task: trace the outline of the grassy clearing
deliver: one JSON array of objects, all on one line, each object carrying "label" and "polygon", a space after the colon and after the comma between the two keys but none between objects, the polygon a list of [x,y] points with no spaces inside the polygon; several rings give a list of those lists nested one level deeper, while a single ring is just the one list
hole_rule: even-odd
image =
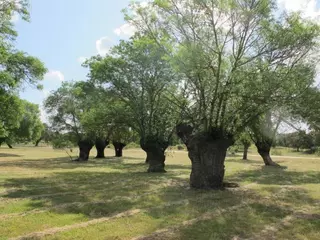
[{"label": "grassy clearing", "polygon": [[126,150],[123,158],[118,159],[114,158],[112,149],[106,150],[107,159],[101,160],[92,159],[87,163],[72,163],[65,152],[44,147],[36,148],[20,148],[15,149],[0,148],[0,240],[21,237],[27,239],[235,239],[320,239],[320,159],[277,157],[276,161],[287,168],[271,168],[263,167],[262,160],[253,154],[248,161],[243,161],[238,157],[229,157],[226,162],[226,181],[240,183],[240,188],[223,191],[204,191],[189,189],[188,180],[190,172],[190,163],[185,151],[168,152],[166,174],[147,174],[144,162],[145,155],[141,150],[133,149]]}]

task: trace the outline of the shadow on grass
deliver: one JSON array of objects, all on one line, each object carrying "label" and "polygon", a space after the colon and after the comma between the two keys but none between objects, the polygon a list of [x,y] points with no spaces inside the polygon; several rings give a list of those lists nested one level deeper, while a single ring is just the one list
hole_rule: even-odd
[{"label": "shadow on grass", "polygon": [[21,157],[22,155],[13,154],[9,153],[0,153],[0,158],[3,157]]},{"label": "shadow on grass", "polygon": [[[149,174],[144,172],[147,164],[141,163],[124,162],[118,158],[109,158],[105,160],[91,160],[87,163],[71,163],[65,159],[55,159],[48,168],[56,167],[60,161],[65,161],[65,169],[73,170],[74,166],[108,166],[115,172],[103,172],[91,169],[78,171],[54,172],[44,177],[16,178],[6,180],[5,185],[14,189],[10,192],[2,196],[4,199],[21,199],[30,198],[31,200],[28,204],[29,210],[49,207],[50,211],[60,214],[82,214],[91,218],[103,217],[133,209],[149,209],[144,213],[160,222],[159,227],[177,219],[181,221],[198,217],[205,213],[238,205],[245,202],[244,206],[216,216],[211,219],[194,222],[187,226],[181,226],[173,235],[165,236],[161,239],[230,239],[235,236],[244,237],[250,237],[255,233],[260,231],[268,224],[278,221],[291,212],[278,202],[306,205],[312,205],[315,200],[310,197],[305,189],[286,188],[284,191],[281,187],[263,186],[264,190],[268,192],[269,200],[263,199],[260,194],[252,190],[237,189],[222,191],[193,190],[189,188],[189,180],[181,178],[180,173],[169,169],[179,169],[184,170],[190,166],[167,165],[168,172],[164,174],[160,173]],[[241,181],[246,180],[266,184],[276,184],[280,185],[289,180],[294,184],[319,182],[319,173],[312,172],[300,173],[286,171],[282,169],[270,168],[263,168],[255,171],[251,170],[241,172],[235,175],[228,177],[228,181]],[[186,200],[186,204],[175,205],[171,203]],[[275,198],[277,201],[277,205],[273,203]]]},{"label": "shadow on grass", "polygon": [[320,171],[306,171],[302,172],[288,171],[287,172],[286,167],[279,167],[281,168],[264,166],[261,169],[244,171],[236,174],[229,177],[231,181],[248,181],[255,182],[261,184],[289,185],[312,184],[312,183],[319,184],[320,182]]}]

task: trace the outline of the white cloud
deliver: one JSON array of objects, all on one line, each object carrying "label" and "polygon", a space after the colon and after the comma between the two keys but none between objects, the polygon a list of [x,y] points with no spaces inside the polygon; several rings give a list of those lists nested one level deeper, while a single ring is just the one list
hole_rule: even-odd
[{"label": "white cloud", "polygon": [[65,79],[63,74],[62,73],[62,72],[54,70],[49,71],[47,74],[46,74],[44,78],[49,80],[56,79],[54,80],[64,81],[64,79]]},{"label": "white cloud", "polygon": [[278,0],[279,5],[282,9],[283,8],[289,12],[295,12],[299,11],[301,12],[303,17],[315,19],[319,20],[320,16],[320,10],[317,6],[317,0]]},{"label": "white cloud", "polygon": [[118,28],[115,29],[114,32],[116,35],[121,36],[126,36],[130,37],[133,36],[136,31],[136,28],[132,25],[130,23],[126,23],[124,24]]},{"label": "white cloud", "polygon": [[77,60],[80,64],[84,63],[87,59],[88,58],[82,56],[77,59]]},{"label": "white cloud", "polygon": [[113,40],[108,37],[107,38],[106,36],[101,38],[96,41],[96,47],[98,54],[102,55],[106,55],[107,54],[114,43]]}]

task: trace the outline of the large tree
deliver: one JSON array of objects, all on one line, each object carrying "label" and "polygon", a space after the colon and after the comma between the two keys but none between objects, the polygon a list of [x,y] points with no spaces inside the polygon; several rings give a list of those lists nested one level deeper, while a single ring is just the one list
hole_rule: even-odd
[{"label": "large tree", "polygon": [[139,133],[141,147],[146,152],[149,165],[148,172],[164,172],[165,162],[165,151],[171,141],[177,114],[169,99],[172,97],[167,91],[174,88],[175,77],[162,49],[154,41],[147,37],[137,36],[129,41],[122,41],[118,46],[114,47],[109,55],[105,57],[98,56],[93,58],[87,63],[90,68],[90,76],[91,80],[112,92],[126,105],[125,117],[127,126]]},{"label": "large tree", "polygon": [[192,165],[192,172],[190,178],[191,186],[197,188],[223,188],[223,182],[225,171],[224,164],[227,148],[234,142],[233,137],[240,132],[254,120],[261,115],[265,114],[271,107],[284,105],[289,101],[293,101],[313,80],[316,59],[310,61],[311,52],[315,49],[319,35],[319,26],[315,23],[300,18],[299,14],[283,15],[276,11],[274,1],[266,0],[232,0],[228,1],[206,0],[156,0],[144,5],[132,4],[126,13],[126,19],[141,33],[146,34],[154,39],[161,48],[167,52],[166,58],[180,75],[179,93],[183,93],[190,104],[175,102],[183,111],[184,120],[177,127],[177,132],[179,136],[187,146]]}]

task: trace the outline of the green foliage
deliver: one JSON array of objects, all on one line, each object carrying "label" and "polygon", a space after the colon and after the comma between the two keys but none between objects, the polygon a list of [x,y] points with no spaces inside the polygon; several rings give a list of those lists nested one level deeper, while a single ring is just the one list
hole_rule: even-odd
[{"label": "green foliage", "polygon": [[12,128],[8,136],[11,142],[20,143],[24,143],[33,142],[38,139],[39,139],[43,130],[43,125],[40,119],[40,113],[39,106],[24,100],[22,102],[23,107],[23,111],[22,118],[19,124],[19,128]]},{"label": "green foliage", "polygon": [[85,96],[82,93],[80,85],[82,83],[67,82],[63,82],[61,87],[55,91],[50,94],[44,103],[46,110],[49,115],[49,119],[53,130],[57,132],[64,133],[68,132],[72,134],[75,142],[81,139],[85,134],[83,131],[82,126],[80,123],[82,115],[83,117],[84,112],[90,109],[90,105],[86,104]]},{"label": "green foliage", "polygon": [[[124,104],[118,111],[122,119],[120,123],[130,127],[139,133],[141,139],[145,139],[151,137],[168,141],[172,136],[177,117],[177,112],[171,102],[172,95],[168,94],[169,90],[174,90],[174,82],[175,78],[168,63],[164,58],[165,54],[152,39],[145,37],[136,37],[129,41],[121,41],[119,45],[113,48],[110,55],[104,58],[100,56],[94,57],[86,63],[90,70],[90,79],[101,88],[104,87],[108,91],[112,92],[115,98],[119,99],[119,105]],[[118,114],[111,117],[117,122]]]},{"label": "green foliage", "polygon": [[39,59],[33,57],[22,51],[15,49],[14,45],[14,41],[17,36],[17,33],[14,29],[11,19],[14,14],[18,14],[25,20],[29,20],[28,5],[28,0],[4,0],[0,2],[0,103],[1,101],[0,110],[1,114],[0,119],[0,137],[5,138],[9,141],[14,142],[29,141],[36,138],[42,130],[38,115],[38,107],[19,99],[17,92],[27,84],[41,88],[39,81],[42,80],[47,70]]},{"label": "green foliage", "polygon": [[245,0],[217,1],[154,1],[145,7],[137,4],[132,6],[125,12],[127,20],[134,24],[141,33],[151,36],[167,53],[165,57],[179,77],[180,81],[178,93],[183,95],[185,101],[171,100],[182,109],[184,121],[196,127],[195,131],[200,132],[220,131],[227,135],[237,135],[247,126],[258,117],[266,113],[272,107],[279,107],[286,106],[297,98],[314,80],[317,57],[310,58],[318,46],[317,42],[320,31],[319,25],[313,22],[302,19],[298,14],[289,14],[284,17],[276,13],[274,2],[267,0],[259,0],[254,3]]},{"label": "green foliage", "polygon": [[51,142],[54,149],[64,149],[68,148],[70,149],[74,147],[75,145],[75,144],[72,140],[74,139],[70,138],[70,135],[66,134],[55,134]]}]

